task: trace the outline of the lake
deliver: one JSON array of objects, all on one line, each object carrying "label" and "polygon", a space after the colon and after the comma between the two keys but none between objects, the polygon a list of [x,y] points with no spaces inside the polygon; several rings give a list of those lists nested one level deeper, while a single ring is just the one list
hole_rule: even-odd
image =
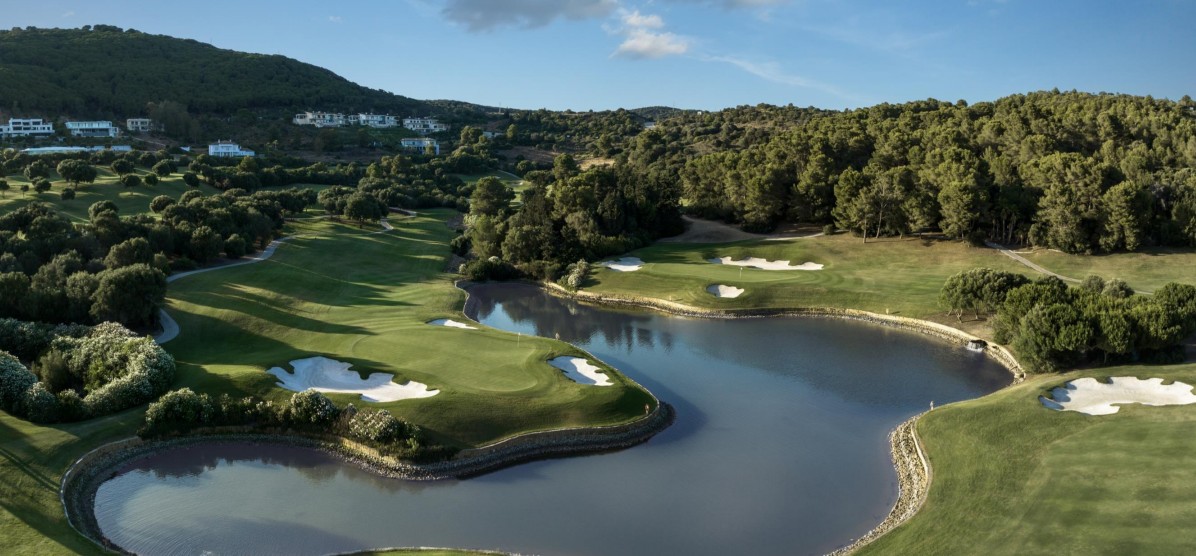
[{"label": "lake", "polygon": [[510,331],[557,338],[579,346],[638,381],[677,410],[677,423],[645,444],[617,452],[528,463],[464,481],[414,482],[380,478],[311,449],[215,443],[181,448],[139,459],[98,489],[95,515],[106,536],[131,551],[150,554],[316,554],[392,546],[441,546],[566,555],[703,554],[822,554],[848,543],[882,521],[897,497],[897,478],[890,461],[887,435],[897,424],[929,406],[978,397],[1009,384],[1012,375],[980,354],[913,332],[830,318],[699,319],[590,306],[555,297],[528,285],[496,284],[473,287],[465,313],[486,325]]}]

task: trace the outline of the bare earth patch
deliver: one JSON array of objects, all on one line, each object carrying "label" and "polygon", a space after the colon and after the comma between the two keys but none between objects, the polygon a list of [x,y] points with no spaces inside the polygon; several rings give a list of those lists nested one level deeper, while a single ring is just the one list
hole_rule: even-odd
[{"label": "bare earth patch", "polygon": [[736,298],[743,294],[745,289],[732,286],[717,284],[719,285],[711,285],[707,287],[707,291],[713,295],[720,298]]},{"label": "bare earth patch", "polygon": [[1040,395],[1040,401],[1045,407],[1060,411],[1074,411],[1092,415],[1108,415],[1117,413],[1120,408],[1118,404],[1138,403],[1151,406],[1176,405],[1185,405],[1196,403],[1196,396],[1192,392],[1193,386],[1178,381],[1164,386],[1162,378],[1139,379],[1135,377],[1111,377],[1109,383],[1098,382],[1095,378],[1086,377],[1072,381],[1052,390],[1050,399]]},{"label": "bare earth patch", "polygon": [[597,367],[593,365],[583,358],[568,356],[561,356],[548,361],[550,365],[563,371],[568,378],[580,384],[600,386],[608,386],[612,385],[608,377]]},{"label": "bare earth patch", "polygon": [[708,259],[709,263],[755,268],[765,270],[821,270],[824,265],[819,263],[807,262],[797,265],[791,265],[789,260],[783,260],[771,261],[764,259],[755,257],[751,257],[736,261],[729,257]]},{"label": "bare earth patch", "polygon": [[432,397],[440,392],[436,390],[429,390],[427,385],[413,381],[402,385],[394,383],[392,374],[379,372],[371,374],[363,380],[358,372],[348,370],[352,364],[319,356],[310,358],[291,361],[290,365],[295,370],[292,374],[277,366],[266,371],[279,379],[278,386],[291,391],[300,392],[310,389],[326,393],[354,393],[361,394],[361,399],[370,402],[389,402],[407,399]]},{"label": "bare earth patch", "polygon": [[477,328],[468,324],[450,319],[437,319],[428,322],[427,324],[435,326],[440,326],[467,329],[476,330]]},{"label": "bare earth patch", "polygon": [[614,261],[607,261],[600,263],[600,265],[609,269],[620,272],[632,272],[640,270],[645,263],[637,257],[624,257]]}]

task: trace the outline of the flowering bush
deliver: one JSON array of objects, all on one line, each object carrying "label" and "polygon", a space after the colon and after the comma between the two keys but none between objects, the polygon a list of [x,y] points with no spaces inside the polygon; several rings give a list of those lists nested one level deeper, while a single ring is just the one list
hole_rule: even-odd
[{"label": "flowering bush", "polygon": [[356,413],[349,422],[348,432],[351,436],[373,442],[390,443],[406,438],[409,434],[409,426],[395,417],[388,410],[363,410]]},{"label": "flowering bush", "polygon": [[334,403],[322,394],[310,389],[293,395],[287,412],[289,420],[293,425],[328,425],[337,418],[338,410]]},{"label": "flowering bush", "polygon": [[0,409],[13,414],[23,415],[25,392],[37,382],[36,376],[25,367],[17,358],[6,352],[0,352]]}]

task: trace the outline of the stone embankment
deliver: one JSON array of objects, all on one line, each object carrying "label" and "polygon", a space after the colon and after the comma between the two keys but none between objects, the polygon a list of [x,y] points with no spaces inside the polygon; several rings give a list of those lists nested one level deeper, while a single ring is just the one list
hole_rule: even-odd
[{"label": "stone embankment", "polygon": [[910,418],[901,424],[890,434],[891,452],[893,462],[898,475],[899,487],[899,494],[897,502],[883,521],[871,530],[848,545],[829,554],[828,556],[844,556],[852,553],[887,533],[915,515],[925,501],[931,481],[931,470],[923,452],[916,433],[916,422],[921,415]]},{"label": "stone embankment", "polygon": [[558,429],[521,434],[486,446],[460,451],[450,460],[430,463],[409,463],[382,454],[370,447],[340,437],[314,437],[285,434],[248,433],[237,429],[215,429],[172,439],[147,441],[134,437],[105,445],[84,455],[65,473],[60,488],[60,497],[69,522],[78,532],[104,548],[121,553],[127,553],[104,536],[97,523],[94,512],[95,495],[101,484],[112,478],[128,463],[157,452],[202,443],[243,442],[297,446],[318,449],[382,476],[410,480],[434,480],[475,476],[527,461],[626,448],[646,441],[673,423],[674,411],[670,405],[657,401],[655,409],[633,422],[614,426]]}]

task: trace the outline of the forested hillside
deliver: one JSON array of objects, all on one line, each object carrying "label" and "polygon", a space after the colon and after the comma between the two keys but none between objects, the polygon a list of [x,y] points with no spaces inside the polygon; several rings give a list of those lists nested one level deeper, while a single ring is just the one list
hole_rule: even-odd
[{"label": "forested hillside", "polygon": [[416,100],[357,85],[328,70],[282,56],[244,53],[221,49],[197,41],[150,34],[98,24],[77,29],[15,29],[0,32],[0,110],[19,116],[61,116],[105,118],[133,117],[144,113],[148,103],[167,101],[182,103],[190,112],[230,114],[242,109],[313,109],[372,112],[412,115],[429,109],[429,105]]}]

